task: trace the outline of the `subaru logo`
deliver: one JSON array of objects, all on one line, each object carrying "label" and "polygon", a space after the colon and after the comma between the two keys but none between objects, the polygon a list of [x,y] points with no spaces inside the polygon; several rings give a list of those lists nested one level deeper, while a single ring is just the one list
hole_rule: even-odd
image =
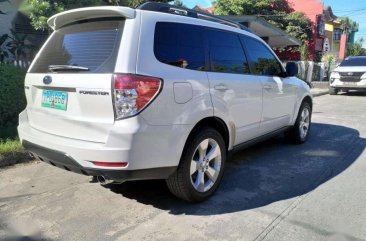
[{"label": "subaru logo", "polygon": [[50,84],[52,81],[52,77],[50,76],[45,76],[43,79],[43,83],[46,84]]}]

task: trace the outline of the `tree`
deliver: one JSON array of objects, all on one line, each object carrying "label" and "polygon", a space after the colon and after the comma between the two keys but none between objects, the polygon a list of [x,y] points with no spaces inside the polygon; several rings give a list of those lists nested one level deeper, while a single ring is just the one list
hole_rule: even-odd
[{"label": "tree", "polygon": [[215,7],[215,14],[222,15],[256,15],[262,17],[275,26],[283,30],[291,36],[299,39],[304,42],[311,39],[312,35],[311,22],[304,14],[300,12],[296,12],[291,8],[286,0],[217,0]]},{"label": "tree", "polygon": [[356,22],[347,17],[342,17],[337,19],[341,24],[344,31],[348,34],[352,33],[353,32],[357,32],[359,28],[359,24]]},{"label": "tree", "polygon": [[346,55],[349,56],[361,56],[365,54],[365,49],[363,49],[364,40],[365,39],[361,38],[357,40],[356,43],[348,45],[347,47],[347,51]]},{"label": "tree", "polygon": [[8,50],[5,45],[5,43],[8,39],[8,35],[7,34],[3,34],[5,35],[0,36],[0,63],[4,63],[6,58],[10,57],[9,56]]},{"label": "tree", "polygon": [[306,44],[302,44],[299,48],[300,56],[301,61],[307,61],[308,57],[308,48]]},{"label": "tree", "polygon": [[334,63],[335,59],[334,55],[329,53],[327,55],[323,56],[323,61],[321,62],[325,62],[326,66],[326,70],[327,78],[328,82],[330,80],[330,76],[332,69],[332,64]]},{"label": "tree", "polygon": [[18,62],[20,60],[25,59],[28,53],[35,49],[35,46],[30,44],[27,41],[27,37],[29,37],[25,34],[17,33],[13,30],[10,30],[12,34],[7,37],[11,40],[8,41],[6,45],[10,52],[15,56],[15,60]]},{"label": "tree", "polygon": [[173,4],[180,7],[186,7],[183,2],[179,0],[175,0]]},{"label": "tree", "polygon": [[[148,0],[26,0],[21,8],[23,13],[24,13],[30,17],[32,26],[38,30],[44,30],[48,29],[47,23],[47,19],[53,15],[60,12],[76,8],[92,6],[110,5],[114,5],[135,7],[147,1]],[[173,0],[162,0],[161,2],[170,2]]]}]

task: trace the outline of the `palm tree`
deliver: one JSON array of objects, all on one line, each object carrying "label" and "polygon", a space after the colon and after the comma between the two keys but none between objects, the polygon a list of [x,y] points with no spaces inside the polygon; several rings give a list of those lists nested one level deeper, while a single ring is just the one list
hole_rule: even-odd
[{"label": "palm tree", "polygon": [[351,19],[347,17],[344,17],[339,19],[342,25],[343,30],[348,34],[350,34],[352,32],[357,32],[359,28],[359,24]]},{"label": "palm tree", "polygon": [[28,43],[27,38],[29,36],[25,35],[27,34],[17,33],[13,30],[11,30],[11,35],[8,36],[10,40],[6,45],[11,53],[15,56],[15,60],[19,63],[20,60],[25,60],[27,56],[27,54],[31,53],[31,51],[35,49],[34,45]]}]

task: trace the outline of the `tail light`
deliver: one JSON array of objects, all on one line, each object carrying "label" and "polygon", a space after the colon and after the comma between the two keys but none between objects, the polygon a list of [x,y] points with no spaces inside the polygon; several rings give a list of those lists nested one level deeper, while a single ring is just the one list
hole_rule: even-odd
[{"label": "tail light", "polygon": [[151,103],[158,94],[161,88],[162,84],[162,80],[158,78],[151,77],[138,75],[128,74],[114,74],[114,105],[116,120],[117,120],[133,116],[139,113]]}]

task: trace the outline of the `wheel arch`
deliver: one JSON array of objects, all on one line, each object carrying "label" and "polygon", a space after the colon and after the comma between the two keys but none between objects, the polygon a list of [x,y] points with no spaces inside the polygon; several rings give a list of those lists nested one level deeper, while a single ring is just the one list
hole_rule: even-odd
[{"label": "wheel arch", "polygon": [[205,127],[210,127],[218,131],[222,136],[224,140],[227,151],[230,145],[230,134],[228,126],[226,124],[221,118],[212,116],[213,117],[207,117],[199,121],[193,128],[189,134],[184,146],[186,147],[187,143],[196,135],[199,130]]},{"label": "wheel arch", "polygon": [[306,102],[310,105],[311,109],[313,109],[313,99],[308,95],[306,95],[301,102],[301,103]]},{"label": "wheel arch", "polygon": [[290,124],[290,125],[294,125],[296,120],[302,104],[304,102],[310,103],[309,104],[312,110],[313,108],[313,99],[311,95],[310,94],[306,94],[302,96],[302,98],[299,96],[297,100],[299,100],[298,101],[294,107],[294,110],[292,120]]}]

